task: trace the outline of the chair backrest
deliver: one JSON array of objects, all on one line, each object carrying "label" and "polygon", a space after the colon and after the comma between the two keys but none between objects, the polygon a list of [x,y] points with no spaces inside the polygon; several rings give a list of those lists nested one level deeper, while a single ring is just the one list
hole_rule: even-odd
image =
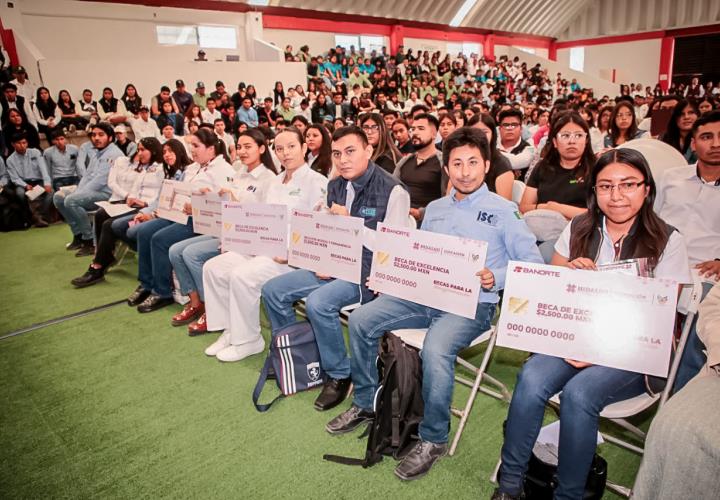
[{"label": "chair backrest", "polygon": [[519,180],[514,180],[513,184],[512,193],[512,201],[519,205],[526,186],[525,183]]},{"label": "chair backrest", "polygon": [[660,407],[664,404],[670,396],[683,353],[686,346],[688,337],[702,298],[703,286],[701,277],[698,273],[694,272],[692,274],[693,281],[689,304],[687,304],[687,315],[683,324],[682,332],[676,348],[675,355],[668,374],[667,383],[662,393],[660,401]]},{"label": "chair backrest", "polygon": [[633,149],[641,153],[647,160],[654,178],[657,182],[662,177],[662,173],[667,169],[682,166],[687,166],[687,161],[680,152],[671,146],[657,139],[650,139],[642,138],[630,141],[619,146],[618,149],[625,148]]}]

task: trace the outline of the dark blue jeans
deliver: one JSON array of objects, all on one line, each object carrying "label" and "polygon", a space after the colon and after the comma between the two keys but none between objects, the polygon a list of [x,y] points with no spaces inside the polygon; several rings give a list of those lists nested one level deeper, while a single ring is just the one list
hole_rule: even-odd
[{"label": "dark blue jeans", "polygon": [[168,298],[172,296],[172,267],[169,257],[169,249],[173,244],[196,235],[192,228],[192,217],[188,221],[185,225],[162,219],[154,219],[140,225],[137,232],[137,241],[139,268],[138,277],[142,287],[161,297]]},{"label": "dark blue jeans", "polygon": [[599,414],[605,406],[639,395],[645,391],[643,374],[599,366],[577,369],[562,359],[536,353],[529,359],[520,372],[509,410],[505,438],[501,454],[502,458],[500,490],[511,495],[519,495],[531,454],[543,421],[547,401],[555,394],[561,391],[558,485],[555,492],[555,500],[576,500],[582,498],[591,464],[596,448]]},{"label": "dark blue jeans", "polygon": [[308,320],[312,324],[321,359],[322,367],[331,378],[342,379],[350,376],[350,359],[347,354],[339,313],[342,308],[360,302],[360,286],[346,281],[335,279],[325,280],[318,278],[314,272],[302,269],[298,269],[271,279],[262,287],[262,297],[273,332],[295,321],[296,317],[293,307],[294,302],[307,296],[306,307]]},{"label": "dark blue jeans", "polygon": [[352,351],[351,374],[354,386],[354,403],[362,409],[372,409],[374,397],[378,384],[378,373],[376,362],[379,340],[386,331],[413,328],[428,328],[421,354],[423,373],[422,393],[425,406],[423,419],[418,430],[422,440],[437,443],[447,443],[450,418],[450,408],[454,383],[454,370],[457,354],[477,337],[489,329],[496,310],[496,304],[478,303],[474,320],[387,295],[381,295],[376,299],[353,311],[349,319],[349,334]]}]

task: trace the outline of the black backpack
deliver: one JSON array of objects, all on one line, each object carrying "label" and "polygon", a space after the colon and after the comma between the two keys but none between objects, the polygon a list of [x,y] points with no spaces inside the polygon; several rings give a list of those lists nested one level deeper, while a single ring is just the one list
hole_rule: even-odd
[{"label": "black backpack", "polygon": [[414,446],[419,441],[418,428],[423,417],[424,407],[422,396],[422,363],[417,350],[404,344],[394,333],[386,332],[379,343],[377,364],[380,384],[376,394],[374,404],[375,418],[362,437],[368,435],[365,459],[357,459],[324,454],[324,459],[349,465],[360,465],[367,468],[381,461],[384,455],[391,456],[397,460],[402,459]]}]

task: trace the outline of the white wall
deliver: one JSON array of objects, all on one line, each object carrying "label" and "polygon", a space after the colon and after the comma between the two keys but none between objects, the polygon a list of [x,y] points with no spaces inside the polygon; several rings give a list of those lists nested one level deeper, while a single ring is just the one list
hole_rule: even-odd
[{"label": "white wall", "polygon": [[[585,47],[584,71],[592,76],[599,77],[612,74],[612,69],[616,70],[616,83],[640,83],[644,86],[654,86],[658,81],[661,45],[661,38],[648,40],[589,46]],[[558,49],[558,62],[568,65],[570,49]]]},{"label": "white wall", "polygon": [[433,52],[440,51],[444,55],[447,51],[447,42],[443,40],[439,40],[415,38],[404,38],[403,42],[405,49],[412,48],[415,54],[419,51],[423,51],[427,50],[431,55]]},{"label": "white wall", "polygon": [[[281,80],[287,85],[306,82],[305,65],[281,62],[247,63],[246,48],[251,48],[252,55],[258,50],[261,59],[280,61],[283,54],[255,39],[262,35],[262,20],[248,19],[241,13],[172,8],[160,8],[108,3],[59,0],[21,0],[10,10],[5,2],[0,3],[0,14],[6,27],[14,31],[21,63],[27,67],[31,80],[49,87],[53,96],[62,88],[69,89],[76,100],[83,88],[90,88],[97,94],[107,85],[119,96],[127,82],[135,83],[141,96],[149,100],[164,84],[174,89],[174,81],[179,78],[185,80],[190,91],[194,91],[196,81],[204,81],[211,92],[216,80],[223,80],[228,90],[234,90],[240,81],[255,85],[260,95],[269,95],[275,81]],[[157,43],[155,26],[159,24],[178,25],[212,25],[235,26],[237,31],[237,49],[204,49],[209,62],[201,63],[194,62],[199,46],[162,46]],[[241,62],[225,62],[225,55],[238,55]],[[252,29],[251,46],[246,41],[246,29]]]}]

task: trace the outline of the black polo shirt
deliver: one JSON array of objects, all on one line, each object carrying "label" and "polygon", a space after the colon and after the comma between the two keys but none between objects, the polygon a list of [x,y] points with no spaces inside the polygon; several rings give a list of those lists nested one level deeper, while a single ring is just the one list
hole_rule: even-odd
[{"label": "black polo shirt", "polygon": [[400,172],[400,179],[408,189],[412,208],[421,208],[426,206],[431,202],[443,196],[444,192],[441,188],[442,174],[441,164],[438,158],[434,155],[418,165],[417,155],[412,155],[402,166]]}]

